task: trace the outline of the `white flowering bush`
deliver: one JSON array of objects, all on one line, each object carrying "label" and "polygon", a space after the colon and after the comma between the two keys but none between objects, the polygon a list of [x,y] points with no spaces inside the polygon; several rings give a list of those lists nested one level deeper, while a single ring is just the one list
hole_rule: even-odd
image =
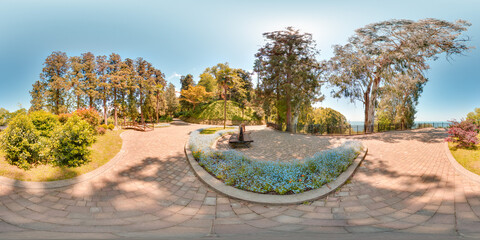
[{"label": "white flowering bush", "polygon": [[234,150],[215,151],[210,147],[216,139],[227,133],[233,132],[233,130],[226,130],[218,131],[213,134],[199,134],[201,129],[191,133],[189,145],[194,157],[204,169],[228,185],[245,190],[260,193],[270,193],[287,194],[298,193],[317,188],[333,180],[349,167],[362,149],[361,143],[357,141],[349,141],[336,148],[315,153],[313,156],[301,160],[293,160],[288,162],[268,161],[261,161],[249,158],[242,153]]}]

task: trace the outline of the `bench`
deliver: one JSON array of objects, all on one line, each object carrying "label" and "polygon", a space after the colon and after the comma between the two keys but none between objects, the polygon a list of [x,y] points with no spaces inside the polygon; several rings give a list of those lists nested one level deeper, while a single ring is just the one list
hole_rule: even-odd
[{"label": "bench", "polygon": [[245,131],[245,125],[243,124],[239,126],[239,133],[237,134],[232,134],[232,135],[229,140],[229,144],[233,147],[235,148],[240,146],[249,147],[250,147],[250,145],[253,141],[251,138],[249,133]]}]

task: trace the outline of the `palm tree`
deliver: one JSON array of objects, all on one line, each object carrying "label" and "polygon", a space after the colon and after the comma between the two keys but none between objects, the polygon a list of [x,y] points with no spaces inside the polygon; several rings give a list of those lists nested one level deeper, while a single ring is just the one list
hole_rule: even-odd
[{"label": "palm tree", "polygon": [[224,130],[226,127],[226,111],[227,97],[227,93],[228,89],[232,87],[232,84],[238,77],[237,73],[231,68],[227,65],[226,65],[221,69],[219,71],[217,77],[217,83],[220,88],[223,89],[222,96],[224,100]]}]

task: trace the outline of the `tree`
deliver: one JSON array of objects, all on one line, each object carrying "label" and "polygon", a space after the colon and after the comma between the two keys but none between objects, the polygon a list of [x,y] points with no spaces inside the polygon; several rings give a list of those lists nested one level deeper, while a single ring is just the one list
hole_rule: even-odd
[{"label": "tree", "polygon": [[[191,74],[187,74],[186,76],[182,76],[180,77],[181,89],[179,90],[189,90],[187,89],[191,86],[195,86],[195,83]],[[182,96],[180,96],[180,104],[182,108],[182,112],[183,111],[190,108],[190,104],[186,101],[181,99],[184,97]]]},{"label": "tree", "polygon": [[217,85],[215,77],[208,71],[209,69],[208,67],[199,77],[200,79],[198,83],[199,86],[203,86],[207,92],[211,92],[215,93],[217,90]]},{"label": "tree", "polygon": [[[35,90],[41,89],[41,85],[43,85],[45,92],[45,101],[48,109],[54,113],[59,114],[67,111],[66,107],[65,100],[69,85],[67,77],[68,67],[68,58],[65,52],[54,52],[46,58],[44,65],[45,65],[40,75],[41,83],[42,84],[38,83]],[[35,103],[37,108],[40,101],[40,96],[35,96]]]},{"label": "tree", "polygon": [[431,59],[436,60],[441,53],[445,53],[447,58],[454,54],[460,54],[470,48],[464,44],[469,39],[463,39],[459,36],[470,25],[467,21],[459,20],[453,23],[446,21],[434,19],[424,19],[416,22],[409,20],[393,20],[370,24],[357,30],[345,46],[334,45],[334,57],[328,62],[329,70],[329,79],[332,85],[337,87],[334,93],[334,97],[348,97],[352,102],[360,101],[364,104],[365,112],[365,125],[369,132],[374,120],[375,108],[381,85],[396,81],[395,75],[404,74],[412,77],[422,75],[425,70],[430,69],[427,61]]},{"label": "tree", "polygon": [[106,125],[108,124],[107,119],[107,101],[109,100],[110,94],[110,88],[109,77],[107,72],[108,70],[108,65],[107,58],[104,54],[103,56],[97,56],[96,61],[96,72],[98,80],[97,95],[103,107],[103,112],[104,124]]},{"label": "tree", "polygon": [[81,81],[81,85],[83,86],[83,91],[85,92],[88,102],[89,108],[95,108],[95,103],[98,98],[98,93],[97,88],[98,84],[98,79],[96,73],[96,67],[95,56],[91,52],[87,52],[82,54],[82,61],[81,59],[82,67],[82,73],[83,77]]},{"label": "tree", "polygon": [[148,96],[152,86],[152,64],[140,57],[136,59],[135,65],[136,69],[137,89],[139,98],[139,102],[138,102],[140,109],[141,122],[145,124],[145,118],[144,113],[146,108],[145,106],[146,100],[149,100]]},{"label": "tree", "polygon": [[253,89],[253,85],[251,79],[251,73],[248,72],[242,69],[236,69],[236,72],[238,76],[232,84],[232,86],[230,90],[231,95],[231,99],[239,104],[242,110],[242,118],[244,115],[244,111],[247,106],[252,100],[254,94]]},{"label": "tree", "polygon": [[220,64],[216,66],[220,66],[217,72],[216,73],[217,83],[219,87],[223,90],[221,95],[224,100],[224,130],[226,127],[226,113],[227,109],[226,105],[227,103],[227,99],[228,89],[231,88],[233,83],[237,81],[239,77],[238,76],[235,70],[229,67],[227,62],[226,64]]},{"label": "tree", "polygon": [[382,124],[388,124],[398,123],[404,128],[411,128],[414,124],[415,115],[420,95],[427,80],[423,75],[419,75],[418,78],[403,74],[395,75],[395,80],[384,84],[386,85],[379,89],[380,101],[376,110],[377,121]]},{"label": "tree", "polygon": [[195,86],[195,81],[194,83],[193,76],[190,74],[185,75],[187,76],[181,76],[180,78],[181,86],[181,90],[189,90],[187,89],[191,86]]},{"label": "tree", "polygon": [[33,88],[30,92],[30,94],[32,98],[30,102],[31,104],[30,111],[38,111],[43,109],[45,104],[45,85],[44,83],[40,81],[36,81],[32,86],[33,86]]},{"label": "tree", "polygon": [[[322,99],[319,93],[321,85],[320,79],[321,67],[315,57],[320,53],[316,48],[312,35],[307,33],[301,33],[289,26],[286,30],[264,33],[263,35],[267,42],[263,47],[259,49],[256,55],[255,69],[261,82],[259,86],[267,102],[274,98],[277,112],[278,113],[277,122],[280,122],[280,112],[285,111],[287,131],[292,131],[292,112],[297,120],[301,107]],[[281,102],[284,102],[285,110],[281,109]]]},{"label": "tree", "polygon": [[118,113],[119,107],[123,104],[125,100],[124,98],[125,94],[124,94],[126,86],[126,77],[128,73],[124,72],[125,68],[124,64],[121,59],[120,55],[113,53],[109,56],[108,62],[107,71],[111,93],[113,100],[112,104],[114,111],[114,123],[116,127],[118,124]]},{"label": "tree", "polygon": [[83,97],[85,96],[85,92],[83,90],[84,88],[82,80],[84,77],[82,73],[83,66],[82,63],[82,58],[81,58],[77,56],[72,56],[74,57],[70,57],[69,62],[70,67],[69,76],[72,92],[76,99],[76,109],[80,109],[86,106],[84,104]]},{"label": "tree", "polygon": [[137,118],[138,114],[137,107],[137,100],[136,95],[138,87],[137,80],[138,82],[138,77],[135,69],[135,65],[133,59],[126,58],[124,62],[123,68],[122,72],[125,74],[126,82],[126,101],[125,108],[124,123],[125,123],[127,114],[133,121]]},{"label": "tree", "polygon": [[156,120],[158,123],[159,119],[160,111],[160,106],[164,99],[163,96],[164,90],[166,85],[165,76],[160,70],[154,68],[153,73],[153,91],[155,98],[156,102],[155,103],[155,110]]},{"label": "tree", "polygon": [[5,126],[10,118],[10,115],[9,111],[3,108],[0,108],[0,126]]},{"label": "tree", "polygon": [[347,121],[345,116],[339,112],[331,108],[327,108],[319,107],[321,108],[316,108],[311,112],[310,117],[312,122],[316,124],[326,125],[338,127],[336,126],[344,126],[344,128],[347,124]]},{"label": "tree", "polygon": [[186,90],[181,90],[182,99],[192,104],[193,106],[193,110],[195,110],[196,105],[200,103],[206,102],[209,98],[213,96],[213,93],[210,93],[205,90],[205,87],[201,86],[192,86]]},{"label": "tree", "polygon": [[476,109],[473,112],[469,112],[467,115],[467,120],[472,120],[476,125],[480,127],[480,108],[474,108]]},{"label": "tree", "polygon": [[176,96],[174,84],[170,83],[167,88],[165,95],[167,108],[167,113],[171,115],[177,110],[179,104],[178,99]]}]

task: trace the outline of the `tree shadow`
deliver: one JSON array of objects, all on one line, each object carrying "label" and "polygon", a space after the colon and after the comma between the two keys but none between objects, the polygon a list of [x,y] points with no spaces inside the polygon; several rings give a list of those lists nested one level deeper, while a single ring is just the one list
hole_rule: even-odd
[{"label": "tree shadow", "polygon": [[[198,213],[202,216],[215,215],[215,211],[236,204],[253,209],[265,209],[273,215],[280,208],[255,204],[231,199],[225,202],[215,202],[206,206],[204,203],[207,197],[214,198],[224,195],[215,192],[202,183],[193,173],[182,152],[174,153],[164,152],[157,156],[153,154],[137,159],[124,159],[111,169],[89,180],[58,188],[40,188],[46,183],[38,183],[39,188],[23,188],[19,182],[17,187],[0,186],[0,220],[28,229],[67,232],[128,232],[158,230],[190,221],[200,224],[204,221],[209,222],[211,218],[202,219],[198,218],[194,219],[192,215]],[[455,187],[455,180],[426,171],[421,175],[410,172],[400,172],[390,166],[388,160],[367,156],[353,177],[353,182],[341,187],[352,188],[361,194],[377,192],[386,198],[385,203],[394,198],[400,199],[407,205],[421,200],[425,191],[440,189],[453,191]],[[412,186],[409,190],[395,188],[386,184],[379,185],[359,177],[362,176],[381,179],[385,181],[395,181],[406,186]],[[378,140],[390,143],[405,140],[405,136],[398,135],[382,137]],[[348,197],[338,196],[334,192],[325,198],[317,201],[326,203],[328,198],[336,198],[338,202],[348,201]],[[412,140],[431,142],[420,132]],[[480,199],[480,193],[471,193],[468,198]],[[21,220],[9,213],[2,214],[2,211],[9,211],[21,216]],[[300,205],[292,205],[281,209],[297,209]],[[212,211],[205,213],[198,209],[203,207]],[[239,223],[247,223],[249,220],[237,219]],[[429,186],[417,186],[416,183],[424,183]],[[443,132],[434,133],[434,139]],[[366,199],[357,199],[359,204]],[[200,233],[204,237],[209,231]],[[368,134],[367,139],[376,136]],[[344,214],[346,220],[351,216]],[[8,205],[5,209],[1,204]],[[13,206],[12,201],[18,204]]]}]

